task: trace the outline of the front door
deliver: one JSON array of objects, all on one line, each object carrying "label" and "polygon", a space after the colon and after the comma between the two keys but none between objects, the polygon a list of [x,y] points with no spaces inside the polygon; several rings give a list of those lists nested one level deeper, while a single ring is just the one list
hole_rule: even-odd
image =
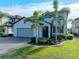
[{"label": "front door", "polygon": [[46,26],[43,28],[43,32],[41,33],[43,33],[43,37],[46,37],[47,39],[48,35],[48,26]]}]

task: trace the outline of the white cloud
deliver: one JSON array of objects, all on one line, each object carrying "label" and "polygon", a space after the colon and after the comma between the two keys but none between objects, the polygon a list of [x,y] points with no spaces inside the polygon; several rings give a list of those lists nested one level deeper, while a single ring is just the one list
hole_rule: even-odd
[{"label": "white cloud", "polygon": [[43,10],[41,11],[48,10],[53,10],[52,7],[52,3],[50,2],[46,2],[48,3],[41,3],[35,4],[31,3],[28,5],[18,5],[10,7],[0,7],[0,11],[6,12],[10,14],[15,15],[17,14],[23,16],[28,16],[32,15],[32,13],[36,10]]},{"label": "white cloud", "polygon": [[[52,2],[47,2],[45,3],[31,3],[28,5],[18,5],[10,7],[0,7],[0,11],[2,11],[8,13],[12,15],[16,15],[27,16],[31,16],[32,14],[35,10],[39,10],[46,11],[46,10],[53,11],[53,9]],[[70,13],[68,18],[76,19],[74,18],[79,17],[79,3],[75,3],[66,5],[62,2],[60,2],[59,6],[59,10],[60,9],[64,7],[69,7],[71,12]],[[71,26],[71,23],[68,23],[68,28],[72,27]]]},{"label": "white cloud", "polygon": [[73,4],[66,5],[70,8],[71,13],[70,11],[69,18],[71,18],[76,19],[74,18],[79,17],[79,3],[75,3]]},{"label": "white cloud", "polygon": [[[39,10],[46,11],[46,10],[53,11],[53,9],[52,2],[48,2],[44,3],[31,3],[28,5],[18,5],[10,7],[0,7],[0,11],[6,12],[10,14],[14,15],[18,14],[16,15],[27,16],[31,16],[32,14],[35,10]],[[63,2],[61,2],[59,6],[59,10],[60,9],[64,7],[69,7],[71,12],[69,15],[69,18],[74,18],[79,17],[78,14],[79,16],[79,3],[68,4],[68,5],[63,4]]]}]

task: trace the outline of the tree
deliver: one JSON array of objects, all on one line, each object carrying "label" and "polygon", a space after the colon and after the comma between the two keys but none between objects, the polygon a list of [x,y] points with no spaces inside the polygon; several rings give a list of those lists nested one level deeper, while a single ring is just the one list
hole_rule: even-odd
[{"label": "tree", "polygon": [[2,19],[3,17],[7,17],[9,14],[8,13],[4,13],[0,11],[0,22],[2,26]]},{"label": "tree", "polygon": [[[72,20],[67,20],[67,17],[70,12],[70,9],[68,7],[63,8],[60,10],[61,13],[60,16],[61,16],[61,23],[60,23],[60,29],[62,29],[62,26],[64,26],[67,25],[67,22]],[[66,14],[64,15],[64,14]],[[65,16],[66,15],[66,16]],[[66,31],[67,32],[67,31]]]},{"label": "tree", "polygon": [[[54,9],[54,13],[52,21],[52,25],[56,26],[55,27],[55,39],[57,43],[57,33],[58,29],[56,28],[60,27],[58,28],[63,29],[63,26],[67,24],[67,20],[65,16],[64,15],[66,12],[68,17],[68,13],[70,13],[70,9],[67,7],[61,9],[61,11],[58,11],[58,0],[54,0],[53,5]],[[58,20],[60,16],[61,20]],[[60,14],[60,12],[61,12],[61,13]]]},{"label": "tree", "polygon": [[[66,21],[70,21],[72,20],[67,20],[65,16],[64,18],[64,13],[66,13],[67,17],[70,12],[70,9],[68,7],[64,7],[66,8],[62,8],[60,11],[61,13],[60,17],[61,16],[65,24],[68,22]],[[63,23],[62,22],[62,24],[63,24]]]},{"label": "tree", "polygon": [[39,27],[43,27],[41,26],[44,25],[39,22],[43,20],[42,14],[41,16],[42,12],[40,11],[36,11],[32,14],[34,15],[25,19],[25,22],[29,21],[33,23],[32,28],[35,29],[36,29],[36,45],[38,43],[39,31]]},{"label": "tree", "polygon": [[9,17],[8,15],[9,21],[8,20],[9,24],[11,24],[12,27],[14,24],[20,20],[24,19],[26,17],[24,17],[17,15],[13,15],[15,16],[10,15]]},{"label": "tree", "polygon": [[65,12],[70,13],[70,9],[67,7],[65,7],[61,9],[61,12]]},{"label": "tree", "polygon": [[52,17],[52,13],[48,11],[44,12],[46,13],[43,13],[44,18]]},{"label": "tree", "polygon": [[52,27],[54,24],[55,28],[55,39],[57,43],[57,23],[58,11],[58,0],[54,0],[53,4],[54,12],[53,18],[52,21]]}]

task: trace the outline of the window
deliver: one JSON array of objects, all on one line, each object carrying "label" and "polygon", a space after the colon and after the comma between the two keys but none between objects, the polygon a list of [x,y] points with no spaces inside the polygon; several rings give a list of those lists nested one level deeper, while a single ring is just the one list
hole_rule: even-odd
[{"label": "window", "polygon": [[[63,33],[64,32],[63,28],[65,27],[63,25],[62,28],[58,27],[57,28],[57,32],[59,33]],[[53,28],[53,33],[55,33],[56,29],[55,30],[55,25]]]},{"label": "window", "polygon": [[58,29],[58,33],[63,33],[63,29],[64,27],[63,25],[60,29],[58,26],[57,31]]}]

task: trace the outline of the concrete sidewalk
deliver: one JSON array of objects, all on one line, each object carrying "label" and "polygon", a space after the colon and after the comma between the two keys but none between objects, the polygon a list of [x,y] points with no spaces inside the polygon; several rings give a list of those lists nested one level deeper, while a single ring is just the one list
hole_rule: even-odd
[{"label": "concrete sidewalk", "polygon": [[0,44],[0,56],[4,55],[12,50],[13,50],[23,45],[23,43],[20,43],[16,44]]}]

